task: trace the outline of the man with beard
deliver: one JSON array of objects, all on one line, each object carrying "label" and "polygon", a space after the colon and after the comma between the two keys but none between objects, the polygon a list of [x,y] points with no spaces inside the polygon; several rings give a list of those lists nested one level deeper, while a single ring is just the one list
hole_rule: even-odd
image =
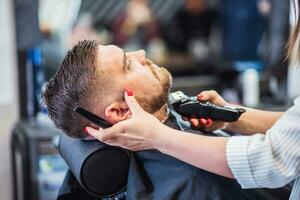
[{"label": "man with beard", "polygon": [[[123,93],[126,88],[130,88],[135,92],[135,96],[142,107],[161,121],[174,128],[180,129],[180,119],[170,112],[167,105],[168,96],[171,84],[171,75],[165,68],[159,67],[145,58],[145,52],[142,50],[134,52],[126,52],[114,45],[103,46],[94,41],[85,40],[78,43],[68,52],[55,75],[49,82],[44,93],[44,101],[48,108],[49,116],[56,126],[72,137],[84,138],[88,137],[83,128],[87,126],[95,126],[75,113],[73,109],[79,105],[113,124],[131,117],[131,112],[124,100]],[[210,199],[268,199],[266,195],[262,196],[253,190],[243,191],[236,181],[206,172],[174,158],[155,150],[147,150],[135,153],[137,168],[142,169],[143,175],[135,170],[129,170],[126,198],[131,200],[136,199],[201,199],[205,200]],[[68,176],[63,185],[62,199],[94,199],[81,189],[73,176]]]}]

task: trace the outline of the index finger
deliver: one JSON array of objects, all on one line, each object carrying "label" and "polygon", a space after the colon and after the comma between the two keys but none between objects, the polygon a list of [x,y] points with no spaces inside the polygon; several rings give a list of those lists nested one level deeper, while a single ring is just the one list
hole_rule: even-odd
[{"label": "index finger", "polygon": [[100,128],[99,130],[95,129],[91,127],[86,127],[86,129],[89,135],[90,135],[96,139],[100,141],[105,143],[105,142],[109,140],[114,140],[115,138],[115,134],[113,133],[118,132],[114,130],[117,128],[113,127],[105,129]]},{"label": "index finger", "polygon": [[127,88],[126,87],[124,95],[126,103],[128,106],[130,110],[133,114],[136,113],[137,113],[143,110],[140,106],[139,104],[133,95],[133,93],[131,89]]},{"label": "index finger", "polygon": [[204,91],[197,95],[197,99],[200,101],[207,101],[211,102],[215,104],[221,105],[225,105],[226,103],[224,99],[215,91],[214,90],[210,90],[208,91]]}]

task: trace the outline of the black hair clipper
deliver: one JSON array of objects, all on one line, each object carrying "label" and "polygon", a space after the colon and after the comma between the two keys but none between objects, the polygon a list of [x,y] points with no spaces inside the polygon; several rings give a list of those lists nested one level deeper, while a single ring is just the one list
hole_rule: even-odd
[{"label": "black hair clipper", "polygon": [[169,95],[169,104],[173,106],[175,111],[181,115],[187,117],[213,119],[211,120],[215,121],[233,122],[238,120],[242,113],[243,113],[247,110],[241,108],[237,108],[233,106],[223,106],[225,107],[215,105],[209,102],[200,102],[198,101],[196,96],[192,96],[192,97],[186,95],[181,91],[176,91],[178,92],[174,92]]}]

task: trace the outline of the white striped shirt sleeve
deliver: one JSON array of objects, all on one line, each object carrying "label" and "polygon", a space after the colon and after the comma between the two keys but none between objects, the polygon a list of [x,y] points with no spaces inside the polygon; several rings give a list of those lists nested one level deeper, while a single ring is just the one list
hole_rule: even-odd
[{"label": "white striped shirt sleeve", "polygon": [[232,172],[237,180],[243,188],[250,188],[265,187],[270,188],[281,187],[295,180],[292,192],[290,199],[300,199],[300,96],[294,102],[295,105],[285,112],[283,116],[274,124],[272,128],[268,130],[266,134],[256,134],[252,136],[235,136],[230,138],[227,144],[227,158],[229,166]]}]

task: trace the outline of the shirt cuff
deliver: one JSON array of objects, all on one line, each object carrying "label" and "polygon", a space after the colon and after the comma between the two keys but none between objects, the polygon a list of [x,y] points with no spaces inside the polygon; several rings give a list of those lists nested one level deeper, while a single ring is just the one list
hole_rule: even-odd
[{"label": "shirt cuff", "polygon": [[228,139],[227,148],[226,152],[228,164],[235,178],[241,186],[243,188],[254,188],[258,187],[258,185],[255,181],[253,176],[249,162],[247,150],[248,148],[248,141],[249,137],[245,136],[234,136]]}]

